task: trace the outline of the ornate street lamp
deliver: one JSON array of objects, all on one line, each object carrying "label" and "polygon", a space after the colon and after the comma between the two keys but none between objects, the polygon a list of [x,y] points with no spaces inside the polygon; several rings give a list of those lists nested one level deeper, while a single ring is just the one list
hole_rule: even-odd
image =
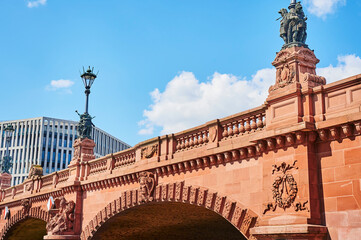
[{"label": "ornate street lamp", "polygon": [[90,65],[88,69],[85,73],[84,68],[83,70],[83,74],[81,76],[82,79],[86,90],[85,89],[86,98],[85,113],[88,113],[88,102],[90,91],[90,89],[93,83],[97,76],[97,75],[93,73],[94,68],[90,69]]},{"label": "ornate street lamp", "polygon": [[10,156],[9,148],[11,140],[12,134],[14,131],[13,125],[9,124],[4,128],[6,140],[6,151],[4,159],[3,157],[1,169],[2,173],[8,173],[10,174],[9,170],[12,166],[13,165],[12,160]]},{"label": "ornate street lamp", "polygon": [[95,117],[91,117],[88,112],[88,105],[89,99],[90,89],[94,81],[97,77],[97,74],[94,74],[93,70],[95,69],[93,67],[91,70],[90,65],[88,69],[86,72],[83,68],[83,72],[81,75],[85,88],[86,99],[85,110],[84,114],[80,114],[76,111],[79,115],[80,119],[78,126],[78,134],[80,139],[82,139],[86,138],[91,139],[91,131],[93,124],[91,120]]}]

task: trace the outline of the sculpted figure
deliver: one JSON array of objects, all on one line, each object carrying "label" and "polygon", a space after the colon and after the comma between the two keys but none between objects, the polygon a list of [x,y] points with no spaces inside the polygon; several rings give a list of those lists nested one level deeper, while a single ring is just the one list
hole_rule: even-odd
[{"label": "sculpted figure", "polygon": [[22,215],[27,215],[29,213],[30,207],[30,200],[28,199],[23,199],[21,202],[22,209],[21,212],[22,210]]},{"label": "sculpted figure", "polygon": [[140,201],[143,202],[152,201],[153,199],[152,195],[155,187],[155,178],[153,173],[149,172],[142,172],[139,174],[139,178],[138,180],[140,184]]},{"label": "sculpted figure", "polygon": [[91,117],[88,113],[79,114],[77,110],[76,113],[80,116],[80,120],[77,126],[77,128],[78,134],[80,138],[91,138],[91,134],[92,126],[94,126],[93,122],[92,124],[92,119],[95,117]]},{"label": "sculpted figure", "polygon": [[73,231],[74,219],[74,215],[75,205],[74,201],[71,201],[67,202],[64,197],[59,197],[54,200],[57,209],[53,209],[49,210],[51,217],[49,221],[46,226],[47,231],[49,235],[60,235],[64,233],[65,232],[69,232]]},{"label": "sculpted figure", "polygon": [[300,2],[296,3],[292,3],[289,7],[289,13],[284,7],[278,12],[282,16],[278,19],[281,19],[280,26],[280,36],[284,41],[286,46],[287,45],[292,43],[296,46],[300,46],[305,45],[306,40],[307,36],[306,29],[307,31],[307,24],[306,22],[307,18],[304,13],[302,6]]}]

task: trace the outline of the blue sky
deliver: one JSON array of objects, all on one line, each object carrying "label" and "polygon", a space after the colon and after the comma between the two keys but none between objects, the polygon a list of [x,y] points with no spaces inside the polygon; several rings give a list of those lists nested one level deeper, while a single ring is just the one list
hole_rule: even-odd
[{"label": "blue sky", "polygon": [[[40,0],[36,1],[16,0],[0,0],[1,36],[0,40],[1,104],[0,120],[10,120],[42,116],[78,120],[75,110],[84,111],[85,94],[79,71],[84,66],[94,66],[99,75],[91,90],[89,112],[95,116],[94,124],[131,145],[158,135],[182,130],[262,104],[266,97],[268,88],[274,81],[274,70],[271,63],[283,44],[279,34],[278,10],[289,5],[287,0],[268,1],[262,0],[243,1],[239,0],[167,0],[108,0],[104,1],[86,0]],[[318,73],[325,76],[329,83],[361,72],[361,24],[361,2],[356,0],[303,0],[303,4],[308,20],[308,36],[307,43],[320,60]]]}]

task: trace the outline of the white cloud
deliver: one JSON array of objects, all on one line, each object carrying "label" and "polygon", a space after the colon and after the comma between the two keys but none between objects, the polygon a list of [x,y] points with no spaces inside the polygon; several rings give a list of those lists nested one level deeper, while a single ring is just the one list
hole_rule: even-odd
[{"label": "white cloud", "polygon": [[70,88],[74,83],[74,82],[70,80],[61,79],[59,80],[51,80],[50,84],[45,87],[46,90],[51,91],[55,91],[61,89],[63,92],[68,93],[72,93],[70,89]]},{"label": "white cloud", "polygon": [[326,82],[329,83],[337,81],[351,76],[356,75],[361,73],[361,61],[360,57],[357,56],[353,54],[354,55],[347,55],[339,56],[338,59],[338,63],[335,67],[331,65],[327,67],[321,68],[316,69],[318,75],[323,76],[326,78]]},{"label": "white cloud", "polygon": [[45,5],[47,1],[48,0],[36,0],[34,1],[28,1],[27,7],[31,8],[40,6],[41,5]]},{"label": "white cloud", "polygon": [[346,0],[307,0],[306,2],[307,8],[310,13],[315,15],[318,17],[326,18],[326,15],[334,13],[337,7],[342,6],[346,4]]},{"label": "white cloud", "polygon": [[[142,128],[138,133],[146,135],[153,134],[155,127],[161,127],[161,134],[175,133],[207,122],[214,119],[220,118],[246,110],[261,105],[268,95],[268,88],[275,83],[275,69],[260,69],[251,79],[242,78],[229,74],[214,73],[212,77],[207,82],[201,82],[196,78],[192,72],[182,72],[168,83],[163,93],[158,88],[150,93],[153,102],[148,109],[143,112],[144,119],[137,124]],[[326,77],[327,84],[336,81],[361,73],[361,58],[355,55],[338,56],[338,63],[335,67],[331,65],[327,67],[317,69],[317,74]]]},{"label": "white cloud", "polygon": [[138,134],[152,134],[155,126],[162,127],[161,134],[165,134],[180,131],[204,123],[213,119],[224,117],[262,104],[267,96],[269,86],[275,82],[275,69],[262,69],[257,72],[250,81],[244,78],[240,78],[230,74],[226,74],[214,73],[210,80],[206,82],[199,82],[192,72],[182,72],[168,83],[164,92],[160,92],[157,88],[151,94],[153,103],[148,110],[144,110],[143,114],[145,118],[143,121],[139,122],[139,126],[143,127]]}]

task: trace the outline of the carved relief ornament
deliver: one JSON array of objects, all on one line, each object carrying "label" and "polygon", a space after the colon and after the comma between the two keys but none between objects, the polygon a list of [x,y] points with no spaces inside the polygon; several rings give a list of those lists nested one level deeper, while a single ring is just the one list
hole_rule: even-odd
[{"label": "carved relief ornament", "polygon": [[273,165],[272,175],[281,172],[281,174],[276,177],[272,185],[272,193],[274,202],[267,203],[263,213],[264,214],[270,210],[275,211],[278,207],[284,210],[293,206],[296,211],[308,210],[307,206],[306,208],[307,201],[302,204],[300,203],[294,203],[298,192],[297,182],[295,180],[292,174],[288,173],[291,169],[299,169],[295,166],[297,161],[296,159],[292,165],[284,162],[280,165]]},{"label": "carved relief ornament", "polygon": [[153,199],[153,193],[155,188],[156,182],[156,180],[154,174],[151,172],[144,171],[139,174],[139,178],[138,179],[140,186],[140,202],[145,202],[152,201]]},{"label": "carved relief ornament", "polygon": [[141,150],[141,159],[151,158],[158,155],[158,144],[154,144],[156,145],[146,146],[148,147],[143,147]]},{"label": "carved relief ornament", "polygon": [[49,222],[47,223],[46,228],[49,236],[50,235],[60,235],[73,232],[74,223],[75,217],[74,218],[75,205],[74,201],[70,201],[68,202],[63,196],[58,198],[54,199],[55,205],[55,209],[51,209],[49,210],[50,218]]},{"label": "carved relief ornament", "polygon": [[22,209],[21,210],[23,216],[26,215],[28,215],[31,205],[30,204],[30,200],[28,199],[23,199],[21,202]]}]

